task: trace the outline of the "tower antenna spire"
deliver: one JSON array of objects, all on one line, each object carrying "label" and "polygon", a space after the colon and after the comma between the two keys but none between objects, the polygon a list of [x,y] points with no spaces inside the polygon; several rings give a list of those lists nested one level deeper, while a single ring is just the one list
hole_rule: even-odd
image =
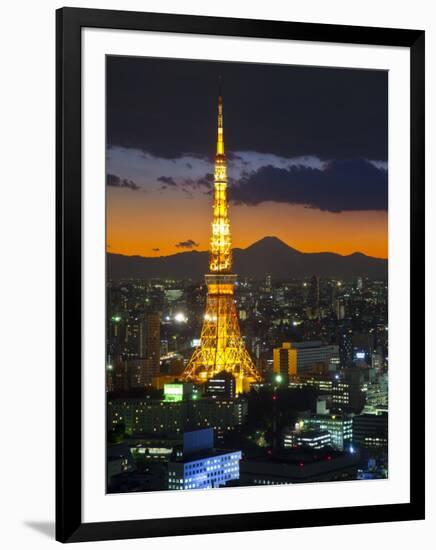
[{"label": "tower antenna spire", "polygon": [[217,144],[217,148],[216,152],[217,156],[225,156],[224,143],[223,122],[222,87],[222,80],[220,75],[218,81],[218,125]]}]

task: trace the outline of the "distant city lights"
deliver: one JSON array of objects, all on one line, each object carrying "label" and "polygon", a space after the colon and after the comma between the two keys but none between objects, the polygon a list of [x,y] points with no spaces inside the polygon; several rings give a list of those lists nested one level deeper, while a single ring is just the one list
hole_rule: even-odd
[{"label": "distant city lights", "polygon": [[179,312],[174,315],[174,321],[178,323],[186,323],[188,319],[183,312]]}]

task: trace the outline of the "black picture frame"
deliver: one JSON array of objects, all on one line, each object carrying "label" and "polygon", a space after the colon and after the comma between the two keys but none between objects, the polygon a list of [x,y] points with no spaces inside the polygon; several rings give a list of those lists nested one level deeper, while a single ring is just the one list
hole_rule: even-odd
[{"label": "black picture frame", "polygon": [[[71,8],[61,8],[56,13],[56,97],[57,261],[57,313],[56,450],[56,540],[63,542],[72,542],[213,533],[348,524],[387,522],[424,519],[425,471],[424,424],[424,195],[424,73],[425,31],[415,30],[224,18]],[[238,514],[209,516],[86,523],[82,523],[82,507],[81,378],[80,371],[82,348],[81,325],[82,313],[81,146],[81,52],[82,48],[81,31],[85,27],[153,31],[292,40],[409,47],[411,65],[410,88],[411,123],[410,146],[411,231],[410,238],[411,268],[411,323],[410,390],[411,408],[410,431],[410,503]]]}]

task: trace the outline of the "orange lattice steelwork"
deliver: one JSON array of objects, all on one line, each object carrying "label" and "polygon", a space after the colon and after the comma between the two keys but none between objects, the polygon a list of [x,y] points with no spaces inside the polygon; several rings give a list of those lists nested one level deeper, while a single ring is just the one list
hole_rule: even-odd
[{"label": "orange lattice steelwork", "polygon": [[232,264],[230,224],[227,203],[227,173],[223,131],[222,97],[218,96],[218,129],[217,148],[215,161],[213,217],[210,245],[210,260],[209,265],[210,273],[205,276],[208,291],[206,309],[199,345],[194,352],[183,374],[184,379],[201,383],[220,372],[225,371],[232,373],[236,380],[237,393],[247,390],[250,383],[260,381],[261,378],[254,365],[241,336],[235,304],[234,290],[236,275],[231,273]]}]

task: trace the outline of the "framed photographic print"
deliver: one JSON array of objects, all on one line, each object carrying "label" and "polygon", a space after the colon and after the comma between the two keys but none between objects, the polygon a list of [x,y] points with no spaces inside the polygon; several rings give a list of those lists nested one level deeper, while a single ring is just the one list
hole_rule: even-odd
[{"label": "framed photographic print", "polygon": [[424,513],[424,31],[64,8],[57,13],[57,537],[65,542],[423,519]]}]

